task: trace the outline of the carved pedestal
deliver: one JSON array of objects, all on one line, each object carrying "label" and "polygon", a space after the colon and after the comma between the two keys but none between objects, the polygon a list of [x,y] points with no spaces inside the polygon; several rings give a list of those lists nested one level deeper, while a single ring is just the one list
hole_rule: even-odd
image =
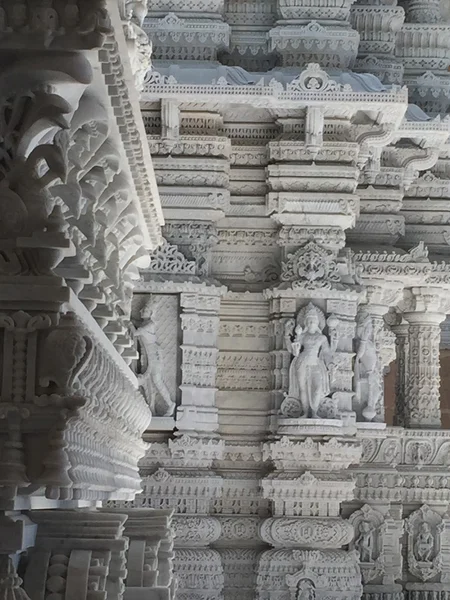
[{"label": "carved pedestal", "polygon": [[[325,597],[335,599],[346,598],[359,599],[362,591],[357,552],[340,549],[352,541],[354,533],[352,525],[339,516],[340,503],[353,497],[354,480],[341,471],[360,458],[360,444],[336,439],[314,441],[308,437],[294,442],[283,436],[279,442],[265,444],[265,457],[274,463],[276,471],[262,481],[263,495],[274,503],[273,517],[265,520],[259,529],[262,540],[276,548],[262,553],[258,565],[257,590],[259,599],[288,599],[294,597]],[[306,595],[308,589],[311,596]]]},{"label": "carved pedestal", "polygon": [[[134,509],[116,509],[116,512],[123,512],[128,516],[125,525],[124,534],[129,540],[126,556],[126,566],[127,572],[124,592],[123,596],[124,600],[174,600],[177,585],[173,575],[173,555],[172,510],[163,510],[132,508]],[[110,508],[104,512],[112,512]]]},{"label": "carved pedestal", "polygon": [[81,600],[92,600],[92,598],[106,598],[114,600],[121,600],[124,589],[127,539],[123,537],[123,525],[127,517],[123,514],[114,514],[103,512],[54,511],[31,511],[30,516],[38,525],[36,544],[30,554],[26,565],[24,577],[24,589],[31,600],[39,598],[50,599],[56,595],[63,600],[75,597]]},{"label": "carved pedestal", "polygon": [[[184,435],[173,440],[152,443],[151,447],[141,462],[141,472],[143,476],[143,492],[136,496],[133,506],[139,508],[163,509],[165,511],[173,510],[172,526],[174,538],[174,570],[177,580],[177,598],[192,600],[199,598],[206,600],[216,600],[221,598],[224,579],[221,557],[218,551],[209,547],[220,537],[221,529],[218,519],[212,515],[211,506],[222,495],[222,479],[211,470],[212,461],[223,456],[223,441],[194,438]],[[120,510],[121,503],[114,502],[114,506]],[[135,528],[133,532],[134,539],[139,534]],[[133,518],[139,518],[139,512]]]}]

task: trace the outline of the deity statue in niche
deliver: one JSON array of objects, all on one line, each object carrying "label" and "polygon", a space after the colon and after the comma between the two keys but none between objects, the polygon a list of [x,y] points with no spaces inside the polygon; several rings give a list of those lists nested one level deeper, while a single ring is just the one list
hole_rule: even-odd
[{"label": "deity statue in niche", "polygon": [[359,535],[355,541],[354,546],[359,554],[360,558],[360,562],[365,563],[372,563],[374,560],[374,531],[373,527],[370,522],[366,521],[361,521],[358,528],[359,532]]},{"label": "deity statue in niche", "polygon": [[315,587],[312,581],[306,579],[299,582],[298,587],[298,591],[297,595],[296,600],[315,600],[316,598]]},{"label": "deity statue in niche", "polygon": [[285,337],[286,347],[294,356],[289,369],[289,388],[281,407],[281,413],[288,417],[317,418],[321,405],[330,393],[330,382],[328,366],[331,362],[332,352],[327,337],[322,333],[325,326],[325,317],[322,311],[310,302],[305,308],[300,311],[296,322],[292,319],[285,324]]},{"label": "deity statue in niche", "polygon": [[362,414],[365,419],[369,421],[373,420],[377,414],[376,407],[380,399],[382,393],[382,389],[380,373],[380,367],[375,344],[373,340],[374,336],[373,325],[371,317],[366,313],[360,313],[357,323],[356,338],[357,336],[357,347],[354,370],[355,378],[355,393],[356,397],[363,406]]},{"label": "deity statue in niche", "polygon": [[416,559],[420,562],[431,562],[433,558],[434,544],[434,538],[429,523],[424,522],[420,525],[414,544],[414,552]]},{"label": "deity statue in niche", "polygon": [[175,406],[163,377],[164,366],[156,334],[155,324],[152,318],[153,311],[150,302],[141,310],[142,323],[136,330],[135,335],[140,343],[140,367],[138,375],[139,384],[149,404],[153,414],[156,416],[172,416]]}]

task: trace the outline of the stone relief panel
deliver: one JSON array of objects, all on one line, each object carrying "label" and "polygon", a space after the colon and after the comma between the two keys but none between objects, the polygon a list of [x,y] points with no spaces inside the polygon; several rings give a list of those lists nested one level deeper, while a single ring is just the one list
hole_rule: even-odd
[{"label": "stone relief panel", "polygon": [[370,315],[364,312],[360,312],[357,319],[356,340],[356,354],[354,366],[355,384],[355,401],[360,409],[362,406],[362,416],[369,421],[375,418],[377,414],[377,408],[383,397],[383,380],[382,371],[375,342],[376,333],[373,320]]},{"label": "stone relief panel", "polygon": [[133,314],[133,319],[136,329],[135,333],[139,354],[139,358],[136,364],[136,368],[141,388],[154,416],[169,416],[173,414],[175,405],[179,396],[180,360],[180,334],[179,303],[178,294],[139,294],[134,297]]},{"label": "stone relief panel", "polygon": [[408,570],[414,577],[423,582],[432,580],[447,571],[449,562],[449,552],[448,548],[450,520],[447,515],[443,517],[426,505],[410,515],[406,522],[407,540],[407,554]]},{"label": "stone relief panel", "polygon": [[354,539],[349,546],[349,550],[356,550],[360,558],[360,566],[363,584],[392,584],[402,577],[402,562],[400,540],[403,533],[403,522],[399,519],[395,519],[390,513],[386,515],[366,504],[352,514],[349,518],[349,522],[354,528]]},{"label": "stone relief panel", "polygon": [[[311,302],[299,311],[296,318],[287,320],[284,326],[284,337],[287,350],[294,356],[289,366],[288,383],[288,389],[280,409],[283,416],[290,418],[335,418],[337,413],[336,397],[331,397],[332,391],[332,379],[335,379],[335,359],[337,347],[339,319],[334,315],[330,315],[327,320],[322,310]],[[328,327],[328,337],[323,332],[326,326]]]},{"label": "stone relief panel", "polygon": [[322,311],[310,303],[303,309],[299,313],[296,321],[290,319],[285,326],[285,336],[287,348],[294,356],[289,368],[289,388],[281,409],[282,414],[288,417],[296,417],[303,416],[316,418],[325,400],[330,394],[330,379],[327,365],[331,362],[332,349],[326,336],[322,333],[325,326],[325,317]]}]

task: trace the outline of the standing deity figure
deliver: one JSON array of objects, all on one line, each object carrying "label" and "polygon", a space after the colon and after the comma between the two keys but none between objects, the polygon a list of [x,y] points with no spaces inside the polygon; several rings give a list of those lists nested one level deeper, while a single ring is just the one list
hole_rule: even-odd
[{"label": "standing deity figure", "polygon": [[124,31],[127,42],[129,59],[131,64],[131,68],[135,78],[135,86],[140,93],[143,89],[145,77],[151,66],[152,44],[142,27],[148,11],[147,0],[141,0],[133,1],[127,0],[125,3],[125,16]]},{"label": "standing deity figure", "polygon": [[152,318],[153,311],[149,303],[141,311],[142,324],[136,330],[135,336],[139,339],[141,348],[141,371],[138,375],[139,384],[144,391],[144,395],[149,403],[152,413],[156,416],[172,416],[175,406],[163,377],[163,371],[164,367],[159,346],[157,339],[155,324]]},{"label": "standing deity figure", "polygon": [[303,319],[304,329],[299,321],[295,327],[295,321],[291,320],[286,323],[285,332],[285,339],[287,348],[294,356],[289,369],[289,388],[281,408],[282,413],[288,416],[301,416],[294,413],[300,412],[304,418],[317,418],[319,409],[324,400],[330,393],[330,383],[327,365],[330,361],[331,349],[327,338],[322,332],[325,325],[325,319],[323,313],[311,303],[305,309],[299,313],[298,321]]},{"label": "standing deity figure", "polygon": [[363,417],[369,421],[373,420],[377,414],[376,407],[380,399],[382,392],[380,368],[376,347],[373,340],[374,334],[372,320],[370,316],[365,313],[361,313],[358,320],[356,333],[357,341],[357,348],[354,371],[355,375],[355,391],[356,397],[362,405],[365,405],[362,411]]},{"label": "standing deity figure", "polygon": [[431,532],[430,524],[424,522],[420,525],[414,545],[414,551],[416,558],[419,562],[431,562],[433,557],[434,542],[434,538]]},{"label": "standing deity figure", "polygon": [[299,581],[298,592],[296,600],[315,600],[316,596],[314,584],[309,580],[304,580],[300,582]]},{"label": "standing deity figure", "polygon": [[355,548],[359,554],[361,563],[373,563],[374,543],[373,529],[370,523],[366,521],[362,521],[359,525],[359,535],[354,544]]}]

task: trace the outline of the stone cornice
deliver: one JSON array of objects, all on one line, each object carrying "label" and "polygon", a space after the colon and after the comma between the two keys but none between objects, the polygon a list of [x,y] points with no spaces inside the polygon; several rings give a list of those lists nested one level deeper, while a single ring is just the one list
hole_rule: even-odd
[{"label": "stone cornice", "polygon": [[[257,82],[241,85],[231,84],[222,76],[216,82],[212,81],[204,84],[179,84],[174,77],[162,75],[156,70],[149,71],[144,87],[143,100],[148,101],[156,99],[175,97],[185,102],[210,102],[233,103],[238,102],[266,108],[298,108],[302,106],[317,106],[324,105],[328,107],[341,104],[348,105],[356,110],[384,111],[383,122],[399,124],[405,113],[407,100],[407,89],[395,86],[385,91],[366,92],[354,91],[350,84],[340,84],[333,80],[317,65],[311,63],[290,82],[284,84],[274,78],[266,84],[264,78]],[[390,111],[385,111],[386,104],[390,104]]]},{"label": "stone cornice", "polygon": [[161,243],[161,226],[164,221],[150,153],[146,139],[145,129],[141,114],[138,95],[136,90],[130,63],[128,57],[127,44],[124,34],[119,9],[116,2],[109,0],[108,9],[114,34],[109,35],[103,47],[99,52],[99,57],[113,107],[114,112],[126,155],[134,181],[138,202],[136,208],[142,216],[142,223],[145,223],[144,234],[145,244],[150,250]]},{"label": "stone cornice", "polygon": [[137,282],[134,289],[135,293],[184,293],[198,293],[203,295],[216,296],[222,296],[227,292],[227,288],[220,283],[212,280],[210,281],[201,280],[195,281],[173,281],[166,279],[162,280],[151,280],[147,281],[143,280]]}]

